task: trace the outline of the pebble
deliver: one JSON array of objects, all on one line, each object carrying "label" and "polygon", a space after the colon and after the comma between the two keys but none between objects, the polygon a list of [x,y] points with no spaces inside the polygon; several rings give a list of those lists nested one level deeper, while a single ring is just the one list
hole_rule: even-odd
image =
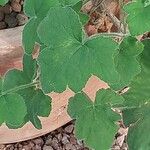
[{"label": "pebble", "polygon": [[67,133],[72,133],[73,129],[74,129],[74,125],[70,125],[66,127],[65,130]]},{"label": "pebble", "polygon": [[2,7],[1,11],[2,10],[4,14],[10,14],[12,11],[12,7],[8,4],[7,4],[3,7]]},{"label": "pebble", "polygon": [[67,137],[65,136],[63,136],[62,141],[62,142],[64,145],[68,143],[69,143],[69,141]]},{"label": "pebble", "polygon": [[4,18],[4,16],[5,16],[3,11],[0,11],[0,20],[1,22]]},{"label": "pebble", "polygon": [[26,24],[24,23],[27,23],[28,19],[29,18],[24,15],[24,14],[17,14],[16,19],[17,17],[18,23],[19,26]]},{"label": "pebble", "polygon": [[15,18],[14,13],[10,13],[12,14],[6,15],[4,20],[10,29],[11,28],[16,27],[18,23],[18,20]]},{"label": "pebble", "polygon": [[25,16],[23,12],[23,8],[24,0],[10,0],[10,2],[8,2],[5,6],[1,7],[3,6],[0,6],[0,30],[7,28],[12,28],[18,26],[24,25],[28,20],[28,17]]},{"label": "pebble", "polygon": [[5,29],[7,26],[5,22],[3,21],[1,21],[0,24],[0,30],[3,29]]},{"label": "pebble", "polygon": [[42,138],[36,138],[38,139],[34,139],[33,142],[34,143],[37,145],[43,145],[44,143],[44,142]]},{"label": "pebble", "polygon": [[11,4],[12,10],[15,12],[21,12],[22,8],[21,4],[15,1],[12,1]]},{"label": "pebble", "polygon": [[45,146],[44,145],[43,150],[54,150],[53,147],[49,146]]}]

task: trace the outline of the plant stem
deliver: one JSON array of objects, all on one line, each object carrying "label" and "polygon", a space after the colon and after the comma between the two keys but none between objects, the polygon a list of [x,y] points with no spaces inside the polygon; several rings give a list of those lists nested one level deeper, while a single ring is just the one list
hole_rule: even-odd
[{"label": "plant stem", "polygon": [[94,35],[90,37],[101,36],[116,37],[125,37],[129,35],[127,34],[120,33],[112,32],[110,33],[99,33],[95,35]]},{"label": "plant stem", "polygon": [[120,8],[120,23],[121,21],[120,27],[122,23],[123,27],[123,33],[126,34],[126,27],[125,16],[125,12],[123,11],[124,1],[125,0],[119,0]]},{"label": "plant stem", "polygon": [[38,82],[40,81],[37,81],[35,82],[23,85],[21,85],[12,89],[8,90],[5,91],[1,93],[0,97],[10,93],[16,92],[20,90],[26,89],[34,86],[40,83]]}]

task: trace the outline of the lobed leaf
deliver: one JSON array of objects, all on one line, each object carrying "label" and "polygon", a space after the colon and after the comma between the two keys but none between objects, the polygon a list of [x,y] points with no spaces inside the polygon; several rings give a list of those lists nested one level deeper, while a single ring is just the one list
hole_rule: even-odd
[{"label": "lobed leaf", "polygon": [[139,62],[137,59],[139,55],[140,55],[144,48],[143,44],[135,38],[130,36],[129,37],[125,37],[119,46],[119,51],[115,58],[116,62],[116,68],[120,76],[120,80],[119,84],[121,85],[116,85],[116,86],[118,90],[129,85],[133,78],[140,73],[141,69]]},{"label": "lobed leaf", "polygon": [[126,5],[125,6],[124,8],[128,15],[127,17],[127,21],[131,35],[140,35],[146,32],[150,31],[150,4],[149,0],[136,0],[132,2],[131,2]]},{"label": "lobed leaf", "polygon": [[78,139],[84,139],[86,145],[96,150],[108,150],[111,146],[113,142],[114,137],[118,129],[118,126],[114,123],[121,119],[121,118],[119,114],[115,113],[112,109],[115,105],[120,104],[123,102],[123,98],[110,90],[101,90],[97,92],[97,93],[95,102],[93,102],[89,99],[87,95],[83,93],[84,92],[75,95],[75,97],[71,98],[69,102],[68,111],[69,115],[74,119],[76,119],[75,128],[75,133]]},{"label": "lobed leaf", "polygon": [[130,85],[130,90],[125,94],[123,96],[125,99],[125,106],[127,106],[127,108],[123,110],[123,119],[126,126],[129,126],[129,131],[127,141],[128,141],[129,149],[136,150],[149,150],[150,142],[150,133],[149,135],[150,127],[150,117],[149,119],[150,113],[150,77],[150,64],[149,60],[150,52],[150,39],[143,41],[144,47],[145,45],[143,53],[141,55],[141,63],[142,69],[141,73],[137,76],[135,78],[131,84]]},{"label": "lobed leaf", "polygon": [[89,19],[89,16],[86,14],[82,12],[81,11],[82,5],[83,7],[83,3],[84,2],[80,1],[74,5],[72,6],[74,7],[72,7],[75,12],[79,15],[80,19],[80,20],[83,25],[87,23]]},{"label": "lobed leaf", "polygon": [[129,86],[130,88],[130,90],[124,94],[124,98],[126,99],[126,105],[133,107],[134,106],[139,106],[143,104],[148,102],[150,99],[150,93],[149,95],[150,87],[150,77],[149,79],[150,73],[150,64],[149,60],[150,52],[150,40],[146,40],[144,41],[143,42],[144,46],[144,50],[140,57],[141,69],[141,73],[135,77]]},{"label": "lobed leaf", "polygon": [[[82,34],[83,34],[82,30],[82,26],[79,19],[78,15],[70,8],[66,7],[66,8],[59,7],[57,8],[51,8],[47,16],[41,23],[38,28],[38,32],[40,39],[46,47],[40,54],[38,59],[38,63],[40,67],[41,72],[40,79],[42,88],[46,94],[52,91],[56,91],[61,92],[65,90],[67,86],[76,92],[81,90],[84,86],[87,81],[92,74],[97,76],[111,85],[115,84],[119,80],[118,74],[115,69],[114,59],[114,55],[117,50],[117,43],[110,38],[102,37],[103,36],[98,36],[84,40]],[[51,26],[51,28],[48,27]]]},{"label": "lobed leaf", "polygon": [[12,70],[7,73],[4,78],[1,85],[0,99],[0,108],[1,106],[0,113],[0,123],[1,125],[4,121],[6,123],[9,128],[17,128],[23,126],[27,121],[31,121],[35,127],[39,129],[42,128],[41,125],[40,121],[37,116],[47,117],[49,115],[51,108],[50,98],[48,96],[44,95],[42,91],[40,89],[36,89],[36,84],[32,81],[35,79],[36,75],[36,61],[31,58],[33,57],[25,55],[24,58],[24,64],[23,71],[16,70]]},{"label": "lobed leaf", "polygon": [[29,17],[31,18],[24,28],[23,33],[23,45],[26,53],[31,55],[34,49],[35,42],[40,42],[38,38],[37,32],[37,28],[39,24],[47,14],[47,13],[51,7],[59,6],[60,5],[59,0],[42,0],[44,1],[38,0],[25,0],[24,9],[25,14]]}]

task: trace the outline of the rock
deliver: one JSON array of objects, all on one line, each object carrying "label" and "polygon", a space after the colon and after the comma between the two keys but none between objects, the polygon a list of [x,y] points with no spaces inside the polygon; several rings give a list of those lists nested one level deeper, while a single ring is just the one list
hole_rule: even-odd
[{"label": "rock", "polygon": [[10,14],[12,11],[12,7],[8,4],[6,4],[3,8],[2,6],[2,10],[4,14]]},{"label": "rock", "polygon": [[68,142],[65,146],[65,150],[76,150],[76,148],[73,144],[69,143]]},{"label": "rock", "polygon": [[26,146],[23,146],[22,150],[32,150],[32,148],[28,145],[24,145]]},{"label": "rock", "polygon": [[57,136],[58,140],[61,141],[62,139],[62,134],[60,132]]},{"label": "rock", "polygon": [[0,145],[0,150],[5,148],[5,145]]},{"label": "rock", "polygon": [[74,128],[73,124],[70,125],[65,128],[66,133],[67,132],[68,133],[72,133],[72,132]]},{"label": "rock", "polygon": [[67,137],[68,136],[63,136],[62,141],[63,144],[65,145],[65,144],[69,143],[69,141]]},{"label": "rock", "polygon": [[45,146],[44,145],[43,150],[55,150],[50,146]]},{"label": "rock", "polygon": [[2,11],[0,11],[0,20],[1,22],[4,18],[4,12]]},{"label": "rock", "polygon": [[25,22],[26,24],[28,20],[28,16],[27,18],[24,14],[19,14],[15,17],[18,19],[18,25],[20,26],[25,24]]},{"label": "rock", "polygon": [[35,145],[31,140],[28,145],[29,145],[32,149]]},{"label": "rock", "polygon": [[38,150],[42,150],[42,147],[39,145],[34,145],[36,146],[32,149]]},{"label": "rock", "polygon": [[22,7],[19,3],[15,1],[14,3],[12,0],[11,4],[12,10],[16,12],[21,12],[22,8]]},{"label": "rock", "polygon": [[3,21],[1,22],[0,23],[0,30],[3,29],[5,29],[7,26],[5,22]]},{"label": "rock", "polygon": [[9,15],[6,15],[4,21],[7,23],[8,27],[12,28],[17,26],[18,22],[18,21],[13,15],[15,14],[13,13]]},{"label": "rock", "polygon": [[58,149],[59,148],[58,139],[54,137],[52,141],[51,145],[54,149]]},{"label": "rock", "polygon": [[34,139],[33,142],[33,143],[37,145],[41,145],[41,147],[44,143],[44,142],[42,138],[36,138],[38,139]]},{"label": "rock", "polygon": [[52,145],[52,138],[50,138],[46,140],[45,145],[49,146]]},{"label": "rock", "polygon": [[72,135],[70,138],[70,143],[75,144],[73,145],[77,144],[77,142],[76,138]]}]

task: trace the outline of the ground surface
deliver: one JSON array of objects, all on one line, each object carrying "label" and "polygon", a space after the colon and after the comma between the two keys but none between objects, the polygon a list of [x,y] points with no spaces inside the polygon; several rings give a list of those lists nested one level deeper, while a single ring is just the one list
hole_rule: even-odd
[{"label": "ground surface", "polygon": [[[4,145],[0,145],[0,150],[90,150],[90,149],[84,146],[83,142],[76,139],[74,135],[74,122],[71,122],[66,125],[44,136],[38,138],[23,142],[12,144]],[[121,127],[116,135],[112,148],[112,150],[127,150],[127,146],[124,140],[127,132],[127,130],[122,127]]]}]

